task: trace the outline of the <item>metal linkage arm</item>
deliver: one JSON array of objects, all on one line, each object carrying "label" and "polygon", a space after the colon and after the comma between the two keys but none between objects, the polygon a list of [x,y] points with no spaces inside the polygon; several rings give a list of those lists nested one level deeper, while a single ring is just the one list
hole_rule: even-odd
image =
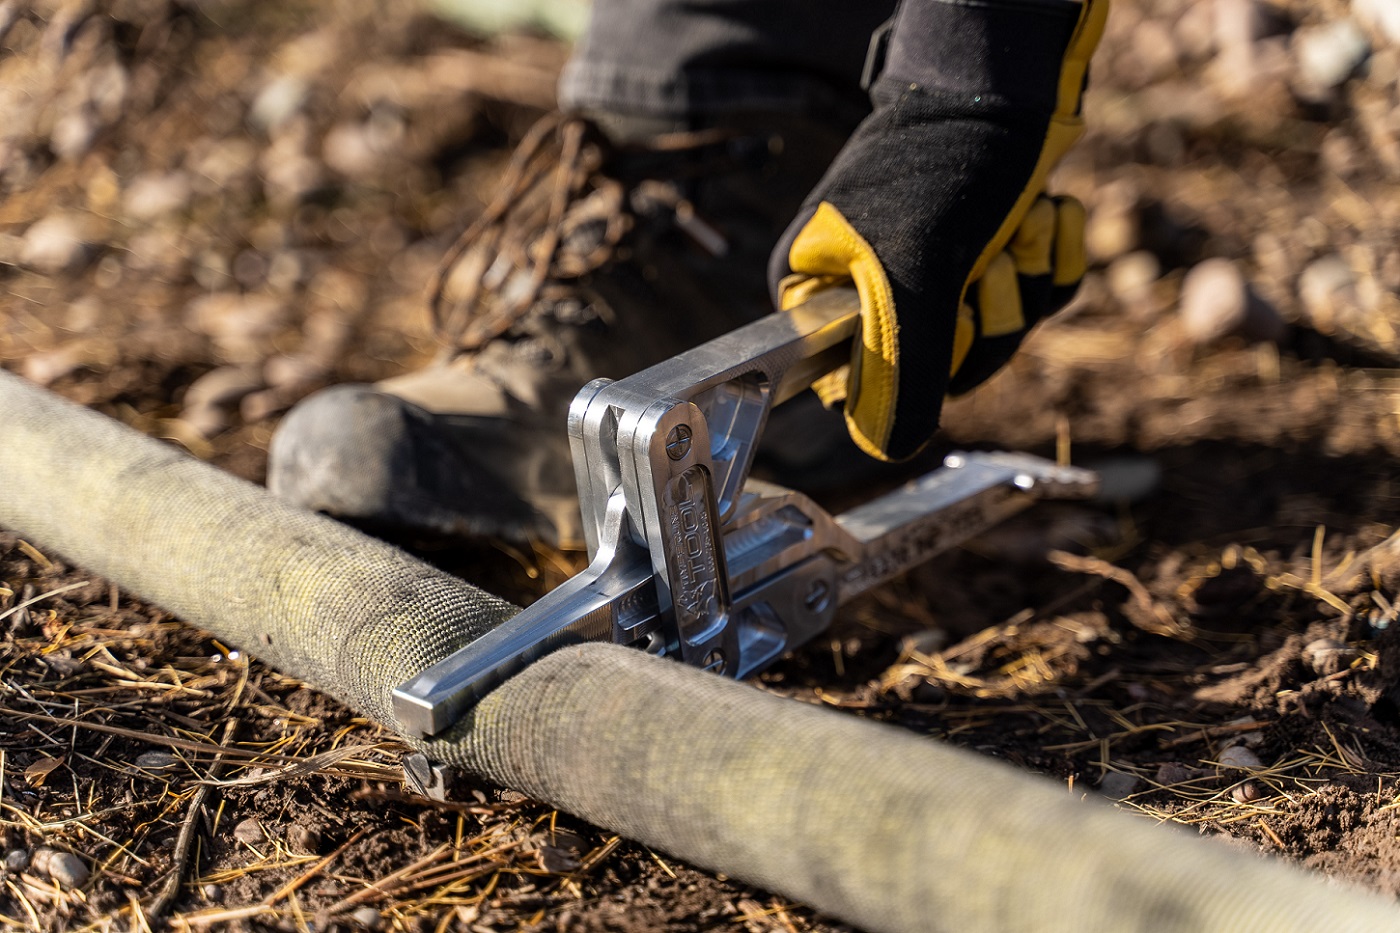
[{"label": "metal linkage arm", "polygon": [[598,380],[584,387],[571,406],[568,425],[591,562],[586,570],[499,627],[395,690],[395,710],[405,730],[424,735],[442,731],[484,694],[531,660],[572,641],[612,639],[735,677],[747,677],[825,629],[838,605],[1046,497],[1082,497],[1094,491],[1094,474],[1017,454],[960,454],[918,481],[834,518],[801,493],[748,479],[749,469],[770,410],[848,360],[860,309],[853,289],[833,289],[790,312],[769,316],[621,381]]}]

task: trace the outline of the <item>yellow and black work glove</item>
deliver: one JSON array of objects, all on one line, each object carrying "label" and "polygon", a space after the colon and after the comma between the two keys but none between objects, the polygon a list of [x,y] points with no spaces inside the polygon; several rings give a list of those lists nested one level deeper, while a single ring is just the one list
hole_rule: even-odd
[{"label": "yellow and black work glove", "polygon": [[845,415],[852,438],[866,453],[893,461],[914,455],[936,432],[944,394],[969,390],[1006,362],[1030,326],[1068,301],[1083,273],[1083,213],[1077,202],[1044,198],[1046,176],[1082,133],[1080,103],[1089,60],[1103,30],[1108,0],[903,0],[897,13],[884,67],[870,89],[874,109],[848,141],[779,243],[769,268],[778,307],[791,308],[822,288],[854,282],[862,303],[862,325],[848,374],[838,373],[816,388],[829,403],[845,395]]}]

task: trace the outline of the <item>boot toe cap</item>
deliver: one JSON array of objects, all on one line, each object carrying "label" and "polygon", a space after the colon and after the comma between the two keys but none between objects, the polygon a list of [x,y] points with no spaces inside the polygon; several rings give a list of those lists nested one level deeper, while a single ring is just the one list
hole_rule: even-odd
[{"label": "boot toe cap", "polygon": [[369,385],[350,384],[330,387],[303,400],[285,418],[270,443],[267,486],[272,493],[303,507],[394,535],[409,532],[458,537],[499,537],[514,540],[542,536],[536,511],[464,454],[464,443],[454,443],[428,411]]}]

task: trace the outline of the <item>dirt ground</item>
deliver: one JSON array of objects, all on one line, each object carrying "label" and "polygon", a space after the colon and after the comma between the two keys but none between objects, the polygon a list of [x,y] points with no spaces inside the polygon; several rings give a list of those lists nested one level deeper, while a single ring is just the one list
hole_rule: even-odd
[{"label": "dirt ground", "polygon": [[[900,725],[1016,764],[1151,820],[1175,822],[1388,894],[1400,894],[1400,549],[1385,543],[1400,524],[1394,457],[1400,452],[1400,9],[1390,3],[1118,0],[1089,101],[1090,133],[1058,181],[1089,205],[1092,271],[1075,306],[1039,329],[1006,372],[948,409],[945,446],[1020,448],[1103,468],[1108,490],[1102,502],[1042,507],[848,608],[830,634],[764,676],[765,688]],[[320,385],[398,374],[434,352],[421,290],[444,248],[481,209],[512,144],[549,104],[565,45],[529,35],[475,38],[406,3],[0,1],[0,365],[257,481],[279,415]],[[684,865],[505,790],[461,781],[447,804],[416,797],[404,784],[401,748],[386,730],[9,532],[0,538],[0,925],[22,929],[775,930],[842,930],[803,906]],[[526,602],[577,566],[577,557],[481,545],[443,559],[502,594]]]}]

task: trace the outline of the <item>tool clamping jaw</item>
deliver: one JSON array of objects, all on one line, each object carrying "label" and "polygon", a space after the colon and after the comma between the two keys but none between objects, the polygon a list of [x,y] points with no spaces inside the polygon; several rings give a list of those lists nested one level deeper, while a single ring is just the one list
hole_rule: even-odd
[{"label": "tool clamping jaw", "polygon": [[769,316],[620,381],[597,380],[582,389],[571,406],[568,425],[590,559],[589,567],[522,612],[399,687],[394,694],[395,714],[407,734],[433,735],[447,728],[488,691],[531,661],[564,645],[587,640],[614,640],[736,678],[749,676],[825,629],[838,605],[984,530],[1041,498],[1078,498],[1093,494],[1094,474],[1020,454],[960,454],[915,482],[836,517],[799,493],[747,477],[769,411],[847,361],[859,316],[859,301],[850,289],[833,289],[789,312]]}]

